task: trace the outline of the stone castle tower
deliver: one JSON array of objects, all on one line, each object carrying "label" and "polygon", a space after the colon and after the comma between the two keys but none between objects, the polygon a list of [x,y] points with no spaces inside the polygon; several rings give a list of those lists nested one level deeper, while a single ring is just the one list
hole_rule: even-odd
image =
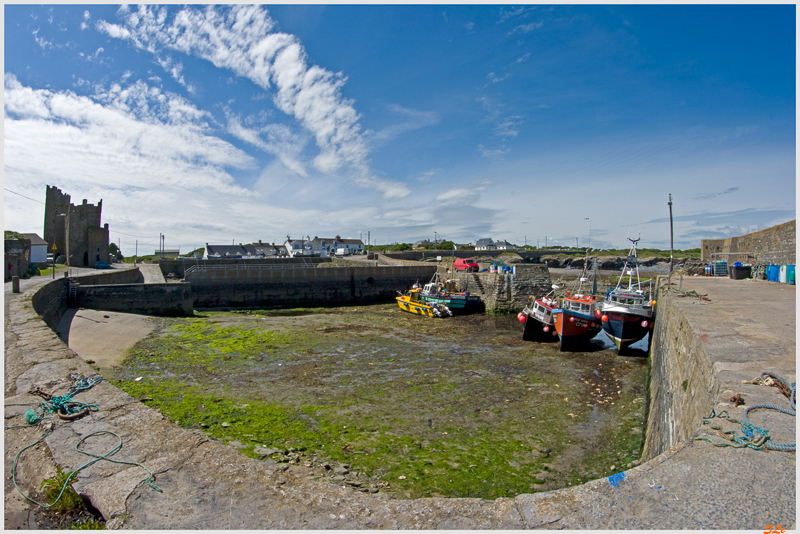
[{"label": "stone castle tower", "polygon": [[82,204],[77,206],[70,203],[70,195],[65,194],[55,186],[47,186],[46,195],[44,229],[44,240],[49,243],[48,252],[53,253],[53,257],[64,256],[69,266],[93,266],[96,261],[108,261],[109,230],[107,225],[100,227],[101,219],[102,200],[96,205],[88,204],[85,198]]}]

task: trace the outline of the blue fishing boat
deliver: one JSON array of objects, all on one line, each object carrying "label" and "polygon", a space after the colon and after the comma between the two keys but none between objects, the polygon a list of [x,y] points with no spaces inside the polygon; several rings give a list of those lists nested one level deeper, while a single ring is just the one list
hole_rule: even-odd
[{"label": "blue fishing boat", "polygon": [[[618,348],[618,353],[622,353],[632,344],[644,338],[653,328],[656,301],[652,299],[652,280],[641,282],[639,272],[639,265],[636,248],[639,240],[628,239],[633,243],[626,261],[620,278],[616,287],[608,290],[605,300],[597,312],[598,316],[601,320],[603,330]],[[627,275],[627,286],[622,282]]]}]

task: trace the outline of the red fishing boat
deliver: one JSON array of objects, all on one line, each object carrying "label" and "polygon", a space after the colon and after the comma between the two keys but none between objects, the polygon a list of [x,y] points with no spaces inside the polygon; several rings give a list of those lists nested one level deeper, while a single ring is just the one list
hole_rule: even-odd
[{"label": "red fishing boat", "polygon": [[568,293],[562,298],[560,307],[553,309],[554,327],[559,338],[561,350],[568,350],[586,343],[597,335],[602,328],[601,321],[594,315],[600,303],[597,298],[591,295],[573,294]]},{"label": "red fishing boat", "polygon": [[[584,268],[579,280],[579,285],[575,293],[567,292],[560,302],[559,306],[552,311],[554,327],[560,341],[560,350],[570,350],[584,344],[596,336],[602,328],[602,324],[596,313],[602,303],[592,294],[585,294],[582,289],[584,284],[590,282],[587,276],[588,262],[588,256],[584,262]],[[596,275],[593,282],[596,286]]]}]

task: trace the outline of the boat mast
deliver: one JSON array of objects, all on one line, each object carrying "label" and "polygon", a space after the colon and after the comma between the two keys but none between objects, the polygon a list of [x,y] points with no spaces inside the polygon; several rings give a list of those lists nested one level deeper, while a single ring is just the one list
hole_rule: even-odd
[{"label": "boat mast", "polygon": [[641,239],[640,237],[635,240],[628,238],[628,240],[632,242],[632,246],[625,264],[619,281],[617,287],[619,288],[624,277],[627,273],[629,276],[629,281],[628,290],[632,290],[633,286],[632,281],[633,269],[627,269],[632,257],[635,264],[637,279],[637,286],[640,284],[639,267],[636,249],[637,242]]}]

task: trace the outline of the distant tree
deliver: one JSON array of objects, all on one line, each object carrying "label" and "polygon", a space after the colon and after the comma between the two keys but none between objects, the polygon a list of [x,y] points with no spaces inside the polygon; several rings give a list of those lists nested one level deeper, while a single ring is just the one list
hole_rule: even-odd
[{"label": "distant tree", "polygon": [[124,258],[121,252],[115,243],[111,242],[110,244],[109,242],[109,253],[116,257],[117,258],[121,261],[125,259]]}]

